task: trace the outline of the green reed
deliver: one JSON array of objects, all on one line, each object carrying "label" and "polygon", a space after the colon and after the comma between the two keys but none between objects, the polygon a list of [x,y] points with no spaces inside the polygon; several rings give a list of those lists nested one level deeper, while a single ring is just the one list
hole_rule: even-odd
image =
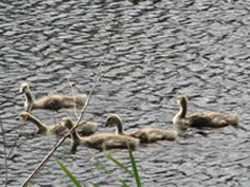
[{"label": "green reed", "polygon": [[82,185],[80,183],[73,175],[61,162],[57,159],[56,160],[58,164],[61,168],[71,180],[75,185],[77,187],[82,187]]},{"label": "green reed", "polygon": [[[109,154],[105,154],[106,158],[107,158],[113,162],[118,166],[125,171],[135,179],[137,186],[137,187],[141,187],[141,183],[139,174],[137,168],[135,160],[131,149],[128,143],[127,144],[128,150],[131,164],[132,166],[133,171],[132,171],[127,167]],[[56,160],[57,162],[61,168],[75,185],[75,186],[79,187],[83,187],[82,186],[80,183],[66,167],[57,159]],[[95,158],[98,163],[98,167],[97,165],[96,168],[101,170],[108,174],[110,174],[110,173],[105,167],[98,159],[99,158]],[[123,179],[119,178],[120,181],[124,187],[128,187],[129,186]],[[91,185],[95,187],[99,187],[99,185],[93,182],[90,182]]]}]

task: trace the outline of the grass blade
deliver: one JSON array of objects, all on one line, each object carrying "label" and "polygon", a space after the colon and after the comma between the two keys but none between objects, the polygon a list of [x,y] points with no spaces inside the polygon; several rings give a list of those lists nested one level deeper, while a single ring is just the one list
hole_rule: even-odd
[{"label": "grass blade", "polygon": [[128,142],[127,141],[128,152],[129,150],[130,159],[132,166],[134,174],[135,179],[137,184],[137,187],[141,187],[141,183],[138,171],[136,165],[132,152],[132,151]]},{"label": "grass blade", "polygon": [[97,161],[97,165],[95,165],[96,168],[100,170],[106,172],[104,173],[110,174],[110,171],[106,169],[106,168],[97,157],[95,157],[93,158]]},{"label": "grass blade", "polygon": [[71,173],[57,158],[56,160],[57,162],[62,169],[71,180],[75,185],[75,186],[79,187],[83,187],[82,186],[80,183]]},{"label": "grass blade", "polygon": [[99,185],[93,182],[88,182],[95,187],[99,187]]},{"label": "grass blade", "polygon": [[120,179],[120,180],[124,187],[129,187],[124,180]]},{"label": "grass blade", "polygon": [[106,154],[105,155],[108,159],[112,161],[121,168],[123,169],[131,175],[134,176],[133,172],[131,171],[125,166],[117,160],[110,155]]}]

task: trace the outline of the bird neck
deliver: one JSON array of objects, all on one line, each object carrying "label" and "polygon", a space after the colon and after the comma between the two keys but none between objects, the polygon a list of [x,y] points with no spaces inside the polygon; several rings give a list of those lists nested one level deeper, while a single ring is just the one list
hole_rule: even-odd
[{"label": "bird neck", "polygon": [[38,119],[37,118],[33,116],[30,116],[26,119],[29,121],[33,123],[38,127],[38,131],[41,133],[46,132],[48,129],[48,127]]},{"label": "bird neck", "polygon": [[120,120],[118,120],[116,124],[117,126],[116,130],[116,134],[124,134],[123,126],[123,122]]},{"label": "bird neck", "polygon": [[187,102],[186,101],[182,101],[184,102],[180,105],[180,109],[179,114],[180,118],[185,118],[187,111]]},{"label": "bird neck", "polygon": [[85,139],[81,137],[80,137],[76,129],[75,129],[71,132],[73,133],[70,133],[71,138],[73,145],[74,146],[78,146],[80,143],[81,141],[84,145]]},{"label": "bird neck", "polygon": [[26,92],[24,92],[25,94],[26,99],[25,104],[26,111],[29,112],[31,111],[32,107],[34,107],[34,99],[35,101],[34,97],[29,89],[28,88]]},{"label": "bird neck", "polygon": [[179,104],[180,109],[178,113],[174,116],[173,121],[174,124],[176,125],[180,123],[180,120],[185,118],[186,117],[187,109],[187,105],[186,101],[184,102]]}]

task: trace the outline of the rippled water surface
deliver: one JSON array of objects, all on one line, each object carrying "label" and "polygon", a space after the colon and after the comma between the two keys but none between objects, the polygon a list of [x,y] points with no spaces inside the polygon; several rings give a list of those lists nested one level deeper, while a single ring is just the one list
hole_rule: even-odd
[{"label": "rippled water surface", "polygon": [[[104,129],[103,126],[106,116],[114,112],[120,114],[125,123],[125,129],[146,127],[173,128],[172,119],[177,111],[176,96],[181,92],[189,97],[189,113],[205,110],[214,110],[222,112],[239,112],[241,128],[237,129],[230,127],[217,131],[213,131],[205,137],[190,130],[188,138],[180,139],[176,142],[165,142],[139,147],[134,153],[143,186],[221,186],[249,186],[250,178],[249,125],[250,119],[249,115],[250,45],[249,33],[250,27],[250,2],[242,0],[221,0],[213,1],[189,0],[173,1],[167,0],[157,1],[147,0],[134,5],[128,1],[74,0],[69,1],[57,0],[18,0],[0,1],[0,94],[1,108],[0,113],[6,133],[7,149],[11,148],[22,124],[17,117],[23,110],[24,96],[19,93],[20,83],[26,81],[30,83],[30,87],[37,98],[48,94],[57,93],[86,93],[90,90],[100,62],[107,47],[110,34],[112,34],[111,46],[102,68],[103,76],[95,90],[83,119],[92,119],[99,123],[98,132],[113,131],[115,129]],[[76,177],[84,186],[91,186],[91,181],[103,186],[121,186],[120,178],[124,179],[131,186],[135,186],[134,179],[105,158],[104,153],[80,146],[76,154],[70,153],[70,140],[66,141],[31,182],[32,186],[72,186],[72,184],[56,163],[55,158],[59,159]],[[31,123],[26,125],[17,143],[16,148],[8,161],[9,170],[9,186],[20,186],[58,140],[56,136],[30,135],[37,130]],[[66,110],[59,113],[53,113],[46,111],[36,111],[32,113],[48,125],[64,116],[70,116],[75,119],[73,110]],[[126,165],[130,166],[127,150],[111,151],[113,156]],[[0,186],[4,185],[3,154],[3,139],[1,130],[0,145],[0,171],[1,175]],[[109,170],[109,174],[96,168],[98,160]],[[69,80],[73,88],[69,87]]]}]

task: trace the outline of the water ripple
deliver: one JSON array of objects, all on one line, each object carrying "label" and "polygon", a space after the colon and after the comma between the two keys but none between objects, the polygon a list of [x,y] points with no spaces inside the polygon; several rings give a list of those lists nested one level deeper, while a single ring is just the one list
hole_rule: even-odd
[{"label": "water ripple", "polygon": [[[248,186],[249,180],[249,130],[249,50],[249,3],[242,1],[196,1],[192,0],[176,1],[140,1],[138,5],[134,5],[128,1],[64,1],[60,0],[36,1],[11,1],[0,2],[0,78],[1,82],[0,86],[1,116],[6,133],[8,151],[14,142],[21,123],[16,117],[23,109],[24,96],[18,93],[20,82],[28,81],[32,90],[37,98],[54,93],[87,93],[93,83],[98,64],[102,59],[108,43],[108,37],[112,32],[112,42],[102,70],[103,76],[93,95],[83,120],[91,118],[100,124],[98,128],[98,132],[115,131],[103,128],[105,117],[115,112],[121,115],[125,123],[125,130],[144,127],[173,128],[172,119],[178,109],[175,99],[178,94],[186,94],[189,98],[189,113],[205,110],[216,110],[222,112],[236,112],[240,114],[240,129],[226,128],[221,131],[216,131],[204,136],[194,131],[189,132],[191,137],[174,142],[164,142],[140,147],[134,153],[139,170],[143,186]],[[89,181],[95,182],[103,186],[120,186],[119,176],[131,186],[135,186],[134,179],[105,158],[102,153],[81,146],[76,154],[70,153],[69,139],[55,154],[84,185],[90,186]],[[19,186],[57,141],[57,137],[49,136],[33,135],[36,130],[31,124],[27,124],[9,161],[9,186]],[[72,185],[52,157],[41,172],[32,182],[33,186],[45,186]],[[34,111],[34,115],[50,125],[67,115],[75,118],[73,110],[55,114],[44,111]],[[111,152],[113,156],[130,168],[128,153],[123,150]],[[99,159],[111,173],[109,174],[95,168],[97,162],[95,158]],[[68,83],[68,78],[72,85],[73,91]],[[0,148],[1,156],[4,148]],[[116,26],[113,33],[112,26]],[[3,144],[1,135],[0,143]]]}]

